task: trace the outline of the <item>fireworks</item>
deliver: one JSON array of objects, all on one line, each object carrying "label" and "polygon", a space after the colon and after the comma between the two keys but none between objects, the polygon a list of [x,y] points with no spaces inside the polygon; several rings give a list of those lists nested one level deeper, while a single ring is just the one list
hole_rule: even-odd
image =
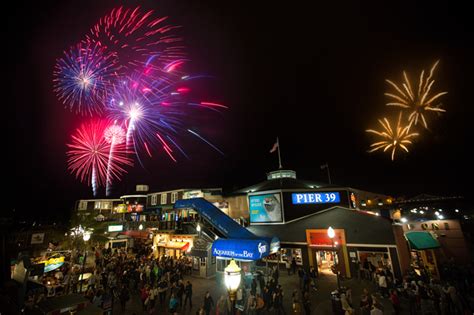
[{"label": "fireworks", "polygon": [[409,153],[407,146],[412,144],[412,138],[418,136],[418,133],[410,132],[410,125],[404,126],[401,124],[402,118],[402,112],[400,112],[396,128],[391,126],[395,124],[390,123],[387,118],[383,118],[382,120],[378,120],[383,129],[382,131],[370,130],[372,129],[366,130],[366,132],[375,134],[381,138],[381,141],[378,141],[370,145],[371,149],[367,152],[374,152],[383,149],[383,153],[391,149],[391,157],[392,161],[394,160],[396,151],[401,149]]},{"label": "fireworks", "polygon": [[117,60],[112,53],[108,55],[106,51],[95,44],[79,43],[68,51],[64,53],[64,57],[59,59],[56,64],[54,74],[54,90],[60,100],[72,110],[84,114],[93,114],[101,111],[104,99],[106,98],[108,90],[113,83],[114,78],[117,65]]},{"label": "fireworks", "polygon": [[108,169],[110,174],[111,178],[119,179],[121,174],[127,171],[122,167],[128,165],[132,165],[131,159],[127,158],[123,149],[117,144],[114,149],[112,158],[110,158],[111,146],[104,137],[104,133],[107,127],[107,123],[99,120],[93,120],[81,126],[72,137],[71,143],[67,144],[69,151],[67,152],[68,160],[68,169],[76,175],[81,181],[92,185],[94,196],[97,196],[98,188],[106,183]]},{"label": "fireworks", "polygon": [[430,70],[429,74],[425,79],[425,74],[424,69],[421,73],[418,84],[418,87],[414,90],[410,81],[405,71],[403,71],[404,82],[400,85],[399,85],[389,80],[385,80],[395,89],[394,93],[384,93],[392,100],[385,105],[392,106],[397,106],[410,111],[408,119],[410,125],[417,125],[420,120],[424,127],[428,129],[427,121],[425,116],[429,111],[436,112],[445,112],[445,110],[440,108],[440,104],[437,102],[439,98],[448,93],[446,92],[433,93],[432,88],[435,82],[433,75],[439,62],[437,60]]},{"label": "fireworks", "polygon": [[109,51],[116,53],[123,68],[128,69],[133,69],[137,67],[149,66],[149,70],[156,70],[161,71],[172,70],[179,66],[179,61],[185,57],[183,46],[181,44],[182,39],[171,32],[179,26],[165,25],[166,17],[153,17],[153,11],[142,12],[138,6],[134,9],[120,7],[114,9],[108,14],[101,18],[91,29],[86,38],[87,41],[97,43]]},{"label": "fireworks", "polygon": [[140,7],[129,9],[119,7],[102,17],[91,29],[84,39],[58,59],[54,72],[54,90],[61,101],[77,113],[96,116],[95,120],[83,125],[73,134],[71,143],[67,144],[68,169],[82,181],[91,185],[96,196],[99,187],[106,186],[106,196],[110,195],[113,181],[118,180],[125,172],[125,166],[132,166],[134,157],[142,164],[141,154],[145,153],[152,159],[156,150],[162,150],[174,162],[178,162],[178,153],[190,159],[179,143],[180,138],[192,134],[222,154],[216,146],[191,129],[192,110],[197,108],[217,111],[228,108],[220,103],[193,100],[190,84],[191,80],[206,76],[184,74],[183,68],[187,62],[181,40],[173,31],[179,27],[166,24],[166,17],[155,18],[153,11],[141,11]]}]

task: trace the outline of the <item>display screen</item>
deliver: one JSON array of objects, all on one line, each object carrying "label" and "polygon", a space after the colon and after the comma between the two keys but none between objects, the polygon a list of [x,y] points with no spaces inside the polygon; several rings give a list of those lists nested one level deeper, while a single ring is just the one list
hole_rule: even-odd
[{"label": "display screen", "polygon": [[250,222],[254,223],[281,222],[283,218],[282,213],[282,209],[281,198],[279,192],[274,194],[270,194],[250,196],[249,197]]},{"label": "display screen", "polygon": [[306,193],[292,193],[292,204],[313,204],[334,203],[340,203],[340,196],[339,192],[310,192]]}]

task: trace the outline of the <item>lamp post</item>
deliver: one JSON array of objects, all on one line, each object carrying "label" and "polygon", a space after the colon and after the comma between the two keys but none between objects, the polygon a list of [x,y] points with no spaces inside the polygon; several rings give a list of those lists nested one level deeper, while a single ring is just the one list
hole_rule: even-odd
[{"label": "lamp post", "polygon": [[235,307],[236,293],[241,281],[241,272],[240,274],[241,269],[239,267],[236,263],[232,258],[229,264],[224,270],[224,277],[225,285],[228,291],[229,296],[231,303],[232,310],[232,314],[235,314]]},{"label": "lamp post", "polygon": [[[79,293],[82,293],[82,290],[84,278],[84,273],[85,265],[87,257],[87,250],[85,247],[84,252],[84,256],[82,265],[81,280],[80,284]],[[85,244],[90,239],[91,235],[91,233],[87,231],[86,230],[83,234],[83,240]]]},{"label": "lamp post", "polygon": [[335,233],[334,229],[330,226],[327,230],[327,234],[328,236],[331,240],[333,253],[333,257],[335,265],[336,274],[337,282],[337,287],[339,291],[340,289],[340,284],[339,275],[338,264],[336,260],[336,257],[337,253],[335,249],[334,242]]}]

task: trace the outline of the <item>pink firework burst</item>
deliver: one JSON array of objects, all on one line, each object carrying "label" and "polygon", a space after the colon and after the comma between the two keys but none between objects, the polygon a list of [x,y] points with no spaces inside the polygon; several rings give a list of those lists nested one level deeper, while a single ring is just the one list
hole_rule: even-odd
[{"label": "pink firework burst", "polygon": [[158,70],[162,72],[170,70],[169,65],[185,58],[184,48],[181,43],[182,38],[173,34],[173,31],[180,27],[165,24],[167,17],[153,17],[153,10],[145,12],[141,11],[139,6],[133,9],[129,8],[120,7],[114,9],[108,14],[104,16],[91,28],[90,33],[86,37],[86,42],[94,42],[117,55],[121,64],[127,70],[145,66],[148,71]]},{"label": "pink firework burst", "polygon": [[68,144],[69,150],[67,153],[68,159],[68,169],[78,178],[83,182],[87,183],[92,186],[94,196],[97,196],[98,188],[105,185],[107,181],[107,174],[109,171],[111,177],[119,180],[122,174],[126,172],[124,166],[133,164],[132,160],[127,157],[125,148],[123,144],[115,145],[113,150],[114,154],[112,158],[110,157],[111,145],[104,137],[104,133],[108,126],[107,121],[99,120],[93,120],[80,126],[72,136],[72,141]]}]

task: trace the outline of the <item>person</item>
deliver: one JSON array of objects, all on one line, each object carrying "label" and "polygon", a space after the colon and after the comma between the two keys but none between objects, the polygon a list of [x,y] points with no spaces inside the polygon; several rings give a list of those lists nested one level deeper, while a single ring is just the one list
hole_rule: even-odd
[{"label": "person", "polygon": [[256,307],[257,305],[256,296],[251,292],[247,300],[247,304],[246,307],[247,311],[246,313],[250,315],[255,315],[256,313]]},{"label": "person", "polygon": [[222,294],[217,303],[216,310],[216,315],[226,315],[230,313],[230,307],[228,301],[228,299],[223,295]]},{"label": "person", "polygon": [[287,270],[288,275],[292,274],[291,273],[291,264],[288,258],[285,263],[285,266]]},{"label": "person", "polygon": [[317,276],[317,272],[314,266],[312,266],[311,265],[309,274],[311,281],[311,287],[315,290],[317,290],[316,280]]},{"label": "person", "polygon": [[370,311],[370,315],[383,315],[383,311],[380,309],[378,305],[374,304],[372,307],[372,310]]},{"label": "person", "polygon": [[189,300],[189,305],[191,309],[192,307],[192,285],[189,280],[186,283],[185,290],[185,294],[184,307],[185,307],[188,300]]},{"label": "person", "polygon": [[293,256],[291,264],[292,268],[293,275],[294,274],[296,274],[296,269],[297,265],[296,262],[296,258]]},{"label": "person", "polygon": [[251,284],[251,295],[256,296],[257,287],[257,283],[255,278],[253,278]]},{"label": "person", "polygon": [[122,286],[122,287],[119,298],[120,299],[121,309],[123,311],[125,311],[126,306],[126,302],[129,300],[130,296],[128,288],[126,286]]},{"label": "person", "polygon": [[384,272],[381,272],[378,279],[378,283],[380,290],[382,296],[385,297],[388,295],[387,286],[387,282],[386,277]]},{"label": "person", "polygon": [[390,298],[392,305],[393,306],[395,315],[398,315],[400,311],[400,301],[396,290],[392,288]]},{"label": "person", "polygon": [[309,292],[305,292],[303,296],[303,306],[305,314],[306,315],[310,315],[311,313],[311,304]]},{"label": "person", "polygon": [[300,302],[297,299],[293,299],[292,310],[293,308],[293,314],[302,314],[302,310]]},{"label": "person", "polygon": [[345,315],[352,315],[354,311],[354,310],[350,305],[347,299],[347,297],[345,293],[343,293],[340,295],[341,301],[341,305]]},{"label": "person", "polygon": [[171,296],[169,302],[169,310],[170,314],[177,314],[178,303],[178,299],[175,296],[175,294],[171,294]]},{"label": "person", "polygon": [[160,305],[163,305],[165,301],[166,297],[166,293],[168,289],[168,285],[165,279],[162,279],[159,283],[158,289],[159,295]]},{"label": "person", "polygon": [[214,306],[214,302],[212,297],[210,295],[209,291],[206,291],[204,301],[204,310],[206,315],[209,315],[213,306]]},{"label": "person", "polygon": [[365,287],[363,290],[363,295],[362,293],[361,298],[359,306],[361,310],[361,314],[364,315],[369,315],[371,311],[372,306],[372,302],[371,297],[368,293],[368,291]]},{"label": "person", "polygon": [[256,309],[256,313],[257,315],[261,315],[263,310],[264,310],[265,306],[265,304],[264,300],[260,294],[257,294],[256,301],[257,302]]}]

